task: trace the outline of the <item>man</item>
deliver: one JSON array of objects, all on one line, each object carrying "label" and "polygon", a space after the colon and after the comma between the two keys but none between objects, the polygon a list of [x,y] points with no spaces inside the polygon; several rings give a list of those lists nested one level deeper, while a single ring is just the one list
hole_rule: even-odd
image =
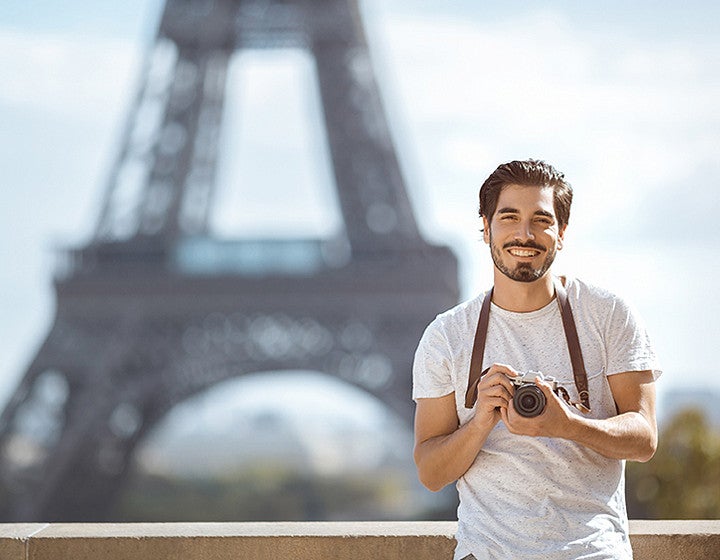
[{"label": "man", "polygon": [[[478,383],[475,402],[466,403],[473,347],[484,294],[438,316],[426,329],[415,356],[413,397],[417,403],[415,427],[415,460],[421,482],[434,492],[456,481],[460,499],[455,559],[623,559],[632,557],[624,495],[624,460],[647,461],[653,456],[657,442],[654,381],[660,374],[647,334],[634,313],[619,297],[573,278],[555,279],[549,271],[557,252],[563,246],[573,193],[563,174],[541,160],[513,161],[499,166],[481,186],[479,212],[494,265],[494,279],[484,353],[480,358],[485,370]],[[570,406],[544,377],[552,375],[574,403],[586,396],[577,386],[560,307],[556,301],[556,282],[562,282],[557,290],[566,293],[576,328],[588,389],[587,408]],[[512,400],[517,388],[510,379],[526,372],[542,372],[530,374],[547,401],[542,413],[532,418],[520,414]]]}]

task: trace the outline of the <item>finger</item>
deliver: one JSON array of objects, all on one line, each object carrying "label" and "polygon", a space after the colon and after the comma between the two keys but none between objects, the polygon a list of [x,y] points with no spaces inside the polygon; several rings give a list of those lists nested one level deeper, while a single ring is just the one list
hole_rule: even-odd
[{"label": "finger", "polygon": [[502,407],[504,408],[500,408],[501,419],[507,428],[511,433],[514,433],[514,429],[510,420],[510,416],[509,409],[506,407]]},{"label": "finger", "polygon": [[490,385],[486,387],[481,388],[478,392],[478,398],[498,397],[503,399],[507,401],[512,399],[512,394],[508,387],[503,384],[499,383],[494,385]]},{"label": "finger", "polygon": [[506,364],[500,364],[494,363],[496,364],[491,365],[487,374],[500,373],[507,376],[513,377],[517,377],[519,375],[516,369]]},{"label": "finger", "polygon": [[478,387],[489,387],[496,386],[500,385],[506,388],[511,394],[514,393],[514,386],[508,377],[508,376],[500,372],[496,372],[485,376],[481,381]]},{"label": "finger", "polygon": [[500,407],[500,412],[502,421],[507,425],[508,425],[508,411],[506,407],[502,407],[501,409]]},{"label": "finger", "polygon": [[486,400],[482,402],[483,407],[488,410],[501,409],[506,409],[508,404],[506,400],[505,400],[500,397],[491,397]]},{"label": "finger", "polygon": [[546,398],[551,398],[556,396],[551,385],[542,379],[538,377],[535,378],[535,383],[541,390],[545,394]]}]

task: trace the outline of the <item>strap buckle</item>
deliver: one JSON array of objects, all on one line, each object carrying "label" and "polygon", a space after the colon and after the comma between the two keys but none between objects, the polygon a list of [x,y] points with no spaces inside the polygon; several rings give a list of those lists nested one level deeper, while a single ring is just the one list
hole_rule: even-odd
[{"label": "strap buckle", "polygon": [[570,406],[575,408],[585,415],[591,412],[591,409],[584,403],[588,403],[589,397],[588,391],[581,391],[579,397],[580,395],[581,402],[572,402],[569,395],[568,391],[563,387],[558,386],[555,392],[562,397],[565,402]]}]

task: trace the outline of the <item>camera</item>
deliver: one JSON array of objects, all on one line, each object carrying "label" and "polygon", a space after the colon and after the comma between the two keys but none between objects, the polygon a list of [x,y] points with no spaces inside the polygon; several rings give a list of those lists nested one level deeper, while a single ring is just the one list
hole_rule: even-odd
[{"label": "camera", "polygon": [[524,417],[530,418],[538,416],[544,411],[546,404],[546,397],[539,387],[534,382],[535,378],[539,377],[544,381],[550,384],[554,392],[557,388],[557,383],[554,377],[544,376],[541,372],[529,371],[524,373],[520,373],[515,377],[507,376],[516,388],[513,397],[513,405],[518,414]]}]

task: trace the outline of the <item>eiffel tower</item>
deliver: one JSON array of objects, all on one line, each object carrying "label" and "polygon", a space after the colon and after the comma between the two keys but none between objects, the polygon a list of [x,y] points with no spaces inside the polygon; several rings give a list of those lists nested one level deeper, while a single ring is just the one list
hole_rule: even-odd
[{"label": "eiffel tower", "polygon": [[[173,406],[218,383],[253,372],[308,369],[335,376],[374,395],[404,419],[412,420],[411,375],[412,354],[424,327],[436,313],[458,302],[457,261],[448,248],[430,245],[419,234],[384,115],[356,0],[167,0],[112,168],[95,232],[86,246],[64,252],[64,273],[55,276],[56,316],[48,335],[0,417],[0,519],[7,521],[105,521],[130,467],[135,447]],[[237,50],[290,47],[304,49],[314,61],[343,229],[329,239],[257,239],[219,240],[210,234],[208,223],[215,181],[228,63]]]}]

